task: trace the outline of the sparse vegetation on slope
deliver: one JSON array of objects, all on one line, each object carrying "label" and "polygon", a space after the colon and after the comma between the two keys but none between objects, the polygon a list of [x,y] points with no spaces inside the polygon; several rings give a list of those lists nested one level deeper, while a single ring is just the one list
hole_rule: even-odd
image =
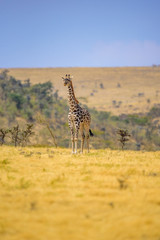
[{"label": "sparse vegetation on slope", "polygon": [[[23,82],[10,76],[6,70],[0,74],[0,98],[1,102],[0,109],[0,120],[1,128],[0,137],[1,143],[4,143],[3,134],[7,129],[19,124],[21,129],[27,124],[25,123],[34,124],[34,131],[35,133],[32,140],[32,144],[45,145],[51,145],[56,144],[59,146],[68,147],[70,144],[70,133],[68,127],[68,122],[67,118],[68,114],[68,106],[67,102],[59,96],[57,91],[53,86],[51,82],[31,84],[29,78]],[[92,148],[104,148],[109,147],[116,150],[119,146],[118,142],[117,129],[127,129],[131,135],[130,141],[126,145],[126,149],[141,150],[139,149],[152,150],[156,150],[160,149],[160,106],[158,105],[153,107],[144,114],[122,114],[118,116],[115,116],[108,112],[103,111],[99,111],[95,109],[88,109],[92,117],[92,127],[94,134],[94,138],[92,138],[91,144]],[[38,120],[38,119],[43,119],[48,125],[42,126]],[[53,133],[51,138],[50,132]],[[6,141],[7,145],[10,141]]]},{"label": "sparse vegetation on slope", "polygon": [[55,88],[59,90],[59,95],[65,99],[67,98],[66,90],[61,81],[61,76],[63,76],[67,73],[73,74],[73,80],[75,92],[77,98],[82,97],[80,102],[87,104],[89,108],[95,108],[100,111],[106,111],[110,112],[114,115],[129,114],[135,114],[140,112],[145,113],[156,104],[160,104],[160,67],[141,67],[101,68],[52,68],[30,69],[10,69],[10,74],[18,79],[24,80],[30,78],[32,84],[40,83],[51,81]]}]

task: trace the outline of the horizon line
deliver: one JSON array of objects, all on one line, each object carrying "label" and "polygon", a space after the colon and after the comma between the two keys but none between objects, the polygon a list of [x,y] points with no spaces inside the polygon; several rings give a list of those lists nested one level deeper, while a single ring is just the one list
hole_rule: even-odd
[{"label": "horizon line", "polygon": [[62,66],[64,67],[60,66],[56,66],[56,67],[52,66],[48,67],[50,66],[46,67],[0,67],[0,69],[44,69],[59,68],[135,68],[150,67],[160,67],[160,64],[151,64],[153,65],[142,66],[144,65],[138,66]]}]

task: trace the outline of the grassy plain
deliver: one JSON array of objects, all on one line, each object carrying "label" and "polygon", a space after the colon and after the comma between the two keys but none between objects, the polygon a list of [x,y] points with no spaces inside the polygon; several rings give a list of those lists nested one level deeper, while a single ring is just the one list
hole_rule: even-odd
[{"label": "grassy plain", "polygon": [[[99,110],[109,111],[116,115],[123,113],[130,113],[147,112],[151,107],[160,102],[160,67],[123,67],[121,68],[38,68],[40,69],[32,68],[33,69],[25,68],[9,69],[9,74],[21,80],[26,80],[24,79],[30,78],[31,82],[35,84],[40,82],[51,81],[55,87],[55,88],[59,90],[59,95],[67,99],[67,93],[66,89],[63,85],[61,78],[63,76],[67,73],[70,73],[74,77],[73,79],[75,91],[77,97],[81,103],[86,104],[90,107],[94,107]],[[103,83],[104,89],[99,86]]]},{"label": "grassy plain", "polygon": [[160,152],[144,152],[101,150],[92,150],[90,154],[79,155],[71,155],[69,149],[39,148],[17,148],[4,146],[0,148],[0,239],[7,240],[84,240],[146,240],[160,240]]}]

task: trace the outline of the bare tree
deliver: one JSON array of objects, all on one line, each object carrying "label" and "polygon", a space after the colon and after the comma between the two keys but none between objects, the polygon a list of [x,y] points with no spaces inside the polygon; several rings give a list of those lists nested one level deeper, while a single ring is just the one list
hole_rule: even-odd
[{"label": "bare tree", "polygon": [[42,125],[46,126],[46,127],[48,130],[53,140],[55,146],[57,149],[57,145],[55,136],[50,126],[49,122],[45,117],[40,115],[41,114],[37,114],[37,117],[36,118],[38,123]]},{"label": "bare tree", "polygon": [[11,135],[11,140],[14,144],[15,148],[18,145],[26,146],[26,145],[29,140],[29,138],[34,134],[33,130],[32,132],[33,124],[27,124],[26,128],[25,130],[21,129],[20,128],[18,123],[17,125],[12,128],[8,130]]},{"label": "bare tree", "polygon": [[12,129],[9,129],[9,131],[11,134],[11,139],[14,144],[15,147],[19,144],[21,140],[20,137],[20,132],[21,132],[19,128],[19,124],[18,123],[16,127],[15,125]]},{"label": "bare tree", "polygon": [[0,131],[0,145],[3,145],[4,144],[6,135],[9,133],[9,129],[5,129],[1,128]]},{"label": "bare tree", "polygon": [[29,138],[35,133],[32,131],[33,125],[34,124],[27,124],[26,129],[25,130],[21,130],[21,134],[20,139],[22,146],[26,146],[27,142],[29,142]]}]

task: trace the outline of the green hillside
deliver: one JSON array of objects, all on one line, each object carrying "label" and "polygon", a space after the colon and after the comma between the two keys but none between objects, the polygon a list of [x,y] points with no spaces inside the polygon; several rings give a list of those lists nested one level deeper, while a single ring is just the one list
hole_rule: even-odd
[{"label": "green hillside", "polygon": [[[0,99],[1,103],[0,108],[0,123],[3,130],[19,124],[21,128],[25,127],[26,123],[32,123],[34,126],[34,131],[35,133],[31,140],[31,144],[46,145],[53,145],[52,139],[46,127],[39,122],[37,118],[45,118],[52,131],[54,132],[58,146],[66,147],[70,146],[70,134],[67,121],[68,109],[68,105],[67,101],[60,97],[58,92],[50,81],[33,84],[29,79],[22,81],[10,76],[10,72],[6,70],[1,72],[0,77]],[[104,148],[108,147],[114,149],[116,149],[120,147],[117,134],[117,129],[126,129],[130,132],[131,137],[126,146],[127,149],[140,150],[138,149],[153,150],[158,150],[160,147],[160,127],[159,123],[160,113],[160,109],[159,104],[152,108],[147,113],[131,114],[122,114],[118,116],[115,116],[109,112],[103,111],[99,111],[94,108],[89,108],[86,104],[81,105],[85,107],[90,111],[92,118],[92,122],[91,127],[95,136],[91,140],[91,148]],[[10,137],[8,133],[5,140],[5,144],[10,144]]]}]

